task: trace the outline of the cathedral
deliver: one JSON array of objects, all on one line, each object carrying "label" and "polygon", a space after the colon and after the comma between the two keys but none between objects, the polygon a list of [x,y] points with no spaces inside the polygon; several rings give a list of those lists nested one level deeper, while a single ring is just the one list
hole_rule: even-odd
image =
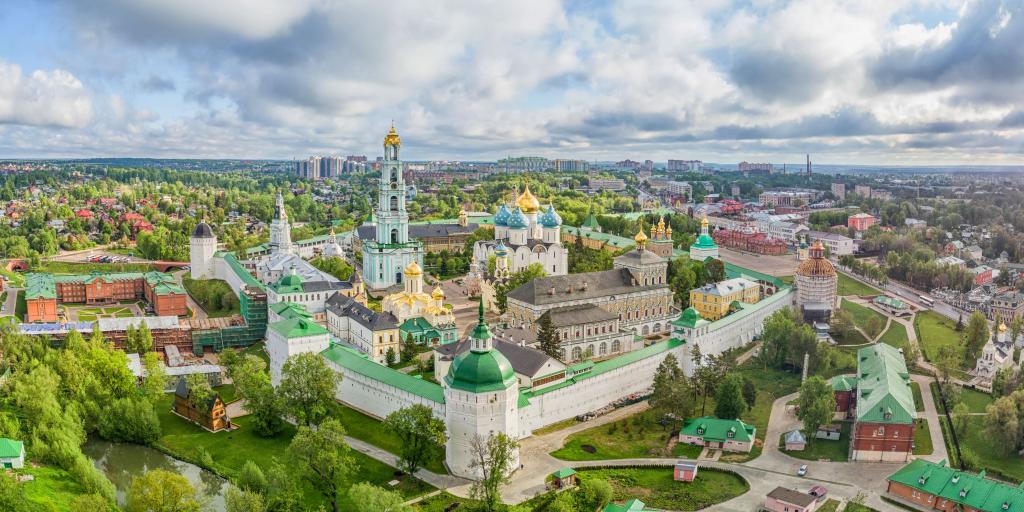
[{"label": "cathedral", "polygon": [[453,312],[444,305],[445,295],[440,286],[436,286],[430,294],[425,293],[422,268],[415,262],[411,262],[404,270],[404,290],[386,296],[382,301],[382,311],[393,315],[397,318],[403,341],[410,333],[416,342],[431,346],[456,342],[458,335]]},{"label": "cathedral", "polygon": [[376,214],[376,230],[374,239],[362,241],[362,274],[366,286],[372,289],[384,289],[403,282],[403,269],[411,263],[415,262],[422,267],[424,255],[424,249],[421,243],[409,237],[409,216],[406,210],[406,190],[399,153],[401,141],[393,125],[384,139],[384,157],[381,167]]}]

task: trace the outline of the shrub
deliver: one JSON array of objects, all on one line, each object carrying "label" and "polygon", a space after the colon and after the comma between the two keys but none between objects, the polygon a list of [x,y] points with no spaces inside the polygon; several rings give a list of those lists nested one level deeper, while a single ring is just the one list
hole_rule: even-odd
[{"label": "shrub", "polygon": [[114,399],[116,400],[105,408],[100,420],[99,429],[100,436],[111,441],[128,442],[147,445],[156,441],[161,436],[161,429],[159,419],[152,405],[145,400],[126,398]]}]

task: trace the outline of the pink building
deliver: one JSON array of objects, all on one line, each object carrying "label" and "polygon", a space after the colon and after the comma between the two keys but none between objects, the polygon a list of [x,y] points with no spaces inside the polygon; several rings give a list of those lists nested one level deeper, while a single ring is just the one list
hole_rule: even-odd
[{"label": "pink building", "polygon": [[863,213],[859,213],[848,217],[848,227],[852,228],[856,231],[861,232],[866,230],[877,222],[878,219],[869,214]]},{"label": "pink building", "polygon": [[674,481],[692,482],[695,478],[698,471],[698,467],[696,463],[677,462],[674,467]]},{"label": "pink building", "polygon": [[801,493],[795,490],[782,487],[777,487],[767,495],[763,508],[772,512],[812,512],[817,508],[818,504],[817,498],[809,494]]}]

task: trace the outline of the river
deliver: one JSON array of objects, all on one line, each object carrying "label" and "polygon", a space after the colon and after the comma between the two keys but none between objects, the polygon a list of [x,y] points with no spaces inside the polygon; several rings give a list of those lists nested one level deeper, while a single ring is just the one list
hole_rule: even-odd
[{"label": "river", "polygon": [[118,503],[123,506],[132,478],[152,469],[162,469],[183,475],[210,505],[209,510],[220,512],[225,510],[224,495],[227,489],[227,482],[218,476],[195,465],[175,459],[155,449],[134,444],[114,443],[97,439],[89,439],[81,449],[116,487]]}]

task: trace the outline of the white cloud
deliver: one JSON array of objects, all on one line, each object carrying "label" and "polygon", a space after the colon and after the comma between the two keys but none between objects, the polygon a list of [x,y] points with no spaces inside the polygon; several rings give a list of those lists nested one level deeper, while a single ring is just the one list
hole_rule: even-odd
[{"label": "white cloud", "polygon": [[19,65],[0,60],[0,123],[4,123],[75,128],[82,128],[91,120],[93,111],[92,103],[88,92],[77,78],[66,70],[58,69],[49,71],[37,70],[26,76]]}]

